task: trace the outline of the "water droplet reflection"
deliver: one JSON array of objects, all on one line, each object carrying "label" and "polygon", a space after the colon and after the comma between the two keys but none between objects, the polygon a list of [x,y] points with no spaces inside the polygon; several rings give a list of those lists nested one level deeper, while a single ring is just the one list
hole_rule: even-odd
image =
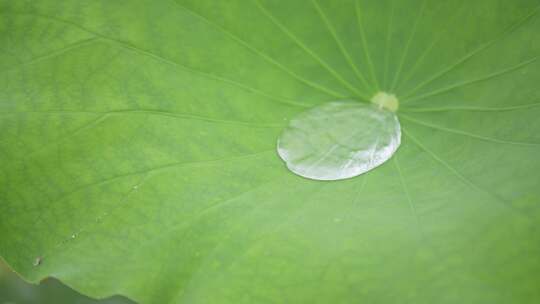
[{"label": "water droplet reflection", "polygon": [[399,147],[401,139],[400,125],[395,113],[387,110],[377,105],[347,100],[332,102],[315,107],[300,114],[291,120],[280,136],[277,147],[278,153],[292,172],[306,178],[318,180],[336,180],[350,178],[371,170],[388,160]]}]

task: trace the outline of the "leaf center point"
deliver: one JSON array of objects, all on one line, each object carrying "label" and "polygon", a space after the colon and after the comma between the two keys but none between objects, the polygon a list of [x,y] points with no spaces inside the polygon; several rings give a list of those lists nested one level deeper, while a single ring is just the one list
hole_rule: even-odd
[{"label": "leaf center point", "polygon": [[399,102],[397,98],[394,94],[392,94],[385,92],[381,91],[377,93],[371,98],[371,102],[379,106],[379,108],[384,108],[390,111],[395,112],[398,110],[399,106]]}]

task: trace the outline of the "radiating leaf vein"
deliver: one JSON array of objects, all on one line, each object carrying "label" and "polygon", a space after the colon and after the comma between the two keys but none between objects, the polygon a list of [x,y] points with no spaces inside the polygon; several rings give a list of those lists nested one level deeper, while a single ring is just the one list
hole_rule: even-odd
[{"label": "radiating leaf vein", "polygon": [[522,142],[503,140],[499,139],[475,134],[465,131],[458,130],[432,124],[418,120],[406,115],[401,114],[400,117],[417,124],[434,129],[450,133],[466,136],[473,138],[495,143],[502,144],[514,145],[519,146],[531,146],[535,147],[540,146],[540,143],[526,142]]},{"label": "radiating leaf vein", "polygon": [[314,59],[325,69],[337,80],[344,86],[350,90],[350,91],[358,96],[362,96],[361,92],[347,81],[328,64],[323,60],[312,50],[308,47],[295,36],[287,27],[277,20],[275,16],[269,11],[257,0],[253,0],[257,6],[270,21],[284,33],[298,46]]}]

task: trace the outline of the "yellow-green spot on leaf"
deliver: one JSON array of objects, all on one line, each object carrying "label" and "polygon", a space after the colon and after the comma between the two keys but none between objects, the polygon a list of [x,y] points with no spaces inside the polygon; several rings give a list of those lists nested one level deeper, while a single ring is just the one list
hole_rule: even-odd
[{"label": "yellow-green spot on leaf", "polygon": [[384,108],[390,111],[395,112],[398,110],[399,106],[399,102],[396,96],[393,94],[388,93],[384,92],[379,92],[373,96],[371,100],[371,102],[379,106],[379,108]]}]

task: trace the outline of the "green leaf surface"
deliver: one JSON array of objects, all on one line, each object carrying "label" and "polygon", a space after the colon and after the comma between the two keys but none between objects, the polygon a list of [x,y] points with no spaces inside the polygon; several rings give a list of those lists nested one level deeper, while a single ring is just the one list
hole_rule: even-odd
[{"label": "green leaf surface", "polygon": [[[100,298],[119,293],[142,303],[540,303],[540,158],[540,89],[540,17],[538,0],[465,0],[252,1],[168,0],[160,1],[0,0],[0,256],[31,283],[52,275],[86,295]],[[367,102],[378,91],[393,93],[400,100],[398,114],[403,134],[401,147],[389,162],[359,177],[335,182],[316,182],[290,173],[276,153],[276,139],[289,120],[307,108],[343,98]]]},{"label": "green leaf surface", "polygon": [[37,285],[30,284],[26,282],[9,269],[0,260],[0,303],[5,304],[57,304],[61,303],[78,304],[133,304],[133,302],[119,296],[114,297],[101,300],[94,300],[77,293],[64,285],[57,280],[49,278]]}]

